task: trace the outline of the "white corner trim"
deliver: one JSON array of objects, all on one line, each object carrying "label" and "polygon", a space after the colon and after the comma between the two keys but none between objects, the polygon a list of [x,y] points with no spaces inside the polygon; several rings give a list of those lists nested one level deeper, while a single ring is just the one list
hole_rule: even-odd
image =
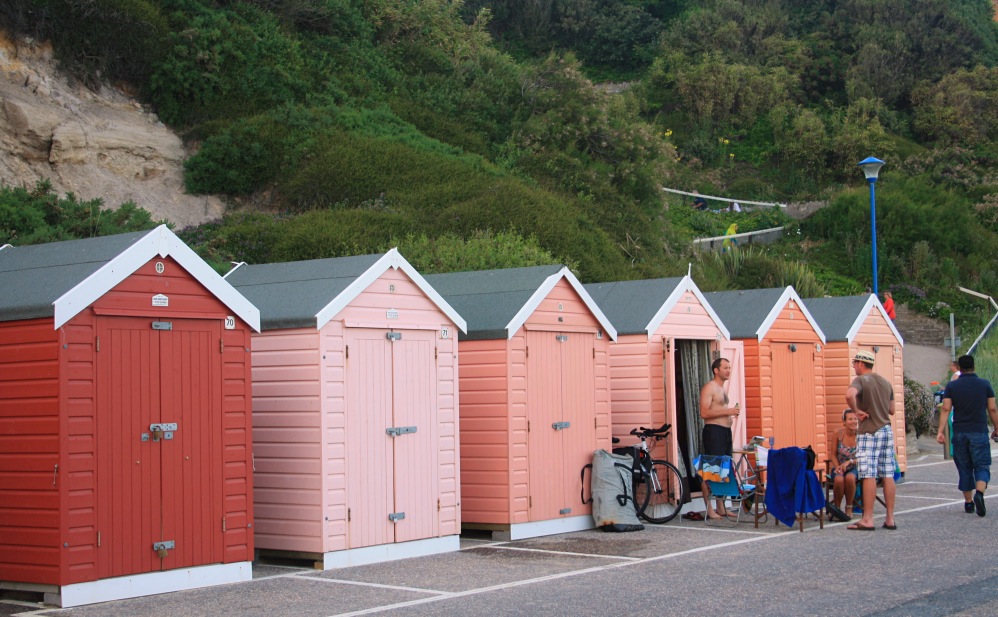
[{"label": "white corner trim", "polygon": [[259,332],[259,310],[247,300],[218,274],[165,225],[160,225],[138,240],[99,269],[54,301],[55,322],[54,327],[59,328],[156,256],[172,258],[257,332]]},{"label": "white corner trim", "polygon": [[250,581],[252,577],[251,561],[226,564],[218,564],[102,579],[96,581],[62,586],[60,590],[60,607],[66,608],[115,600],[153,595],[225,584]]},{"label": "white corner trim", "polygon": [[758,340],[762,340],[788,302],[793,300],[820,339],[823,344],[827,344],[826,337],[815,320],[806,307],[805,303],[801,299],[792,286],[787,286],[780,298],[774,305],[766,319],[757,331],[757,336]]},{"label": "white corner trim", "polygon": [[445,313],[462,332],[467,332],[466,322],[396,249],[392,248],[381,257],[369,268],[352,282],[316,314],[316,328],[321,329],[351,302],[378,279],[389,268],[400,269]]},{"label": "white corner trim", "polygon": [[650,341],[662,323],[676,306],[684,294],[688,292],[692,292],[701,305],[706,311],[725,339],[730,341],[730,333],[698,287],[689,275],[685,275],[677,285],[668,298],[646,327],[649,341]]},{"label": "white corner trim", "polygon": [[903,338],[888,315],[878,297],[870,293],[868,299],[861,312],[848,332],[846,339],[851,344],[861,328],[871,310],[875,308],[883,317],[901,347],[904,346]]},{"label": "white corner trim", "polygon": [[617,331],[609,320],[595,302],[592,297],[570,270],[566,267],[562,267],[559,271],[547,278],[531,296],[506,326],[507,340],[511,339],[562,278],[568,281],[590,311],[613,341],[617,340]]},{"label": "white corner trim", "polygon": [[460,547],[460,535],[448,536],[373,546],[323,553],[323,570],[370,564],[458,551]]}]

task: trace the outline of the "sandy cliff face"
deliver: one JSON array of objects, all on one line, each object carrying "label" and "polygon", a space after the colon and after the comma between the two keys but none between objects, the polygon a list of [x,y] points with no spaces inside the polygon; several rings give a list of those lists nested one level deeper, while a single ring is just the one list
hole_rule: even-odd
[{"label": "sandy cliff face", "polygon": [[57,70],[50,45],[27,40],[15,40],[0,30],[0,182],[8,185],[32,187],[39,179],[48,178],[58,193],[72,192],[81,199],[103,198],[105,206],[115,207],[128,200],[151,212],[155,219],[164,219],[181,227],[221,217],[225,206],[217,197],[185,195],[182,179],[182,163],[188,154],[179,138],[133,98],[111,87],[95,93],[72,83]]}]

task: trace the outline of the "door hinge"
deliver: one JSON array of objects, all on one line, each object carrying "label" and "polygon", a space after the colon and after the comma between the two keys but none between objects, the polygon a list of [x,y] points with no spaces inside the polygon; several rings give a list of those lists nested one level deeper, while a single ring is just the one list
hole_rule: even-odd
[{"label": "door hinge", "polygon": [[98,353],[100,350],[100,338],[98,335],[96,338],[95,345],[96,349],[95,349]]},{"label": "door hinge", "polygon": [[530,420],[528,420],[527,425],[527,432],[529,433],[531,429],[531,425]]},{"label": "door hinge", "polygon": [[525,346],[525,357],[528,358],[529,358],[529,346]]},{"label": "door hinge", "polygon": [[437,360],[438,358],[438,349],[436,346],[434,349],[434,359]]},{"label": "door hinge", "polygon": [[352,518],[352,512],[350,508],[348,508],[347,517],[347,521],[350,522]]},{"label": "door hinge", "polygon": [[528,499],[528,507],[531,508],[532,508],[532,496],[529,496]]},{"label": "door hinge", "polygon": [[97,533],[97,547],[101,547],[101,533],[99,530]]},{"label": "door hinge", "polygon": [[219,340],[219,345],[220,353],[223,353],[224,355],[224,340],[222,339]]},{"label": "door hinge", "polygon": [[224,517],[222,517],[221,522],[221,531],[224,533],[226,530],[226,518]]},{"label": "door hinge", "polygon": [[592,351],[592,356],[595,360],[596,356],[596,351],[595,346]]},{"label": "door hinge", "polygon": [[598,422],[597,418],[594,417],[594,429],[598,429]]},{"label": "door hinge", "polygon": [[437,510],[438,512],[441,511],[441,501],[438,497],[437,502]]},{"label": "door hinge", "polygon": [[349,357],[349,345],[345,346],[345,358],[348,359]]}]

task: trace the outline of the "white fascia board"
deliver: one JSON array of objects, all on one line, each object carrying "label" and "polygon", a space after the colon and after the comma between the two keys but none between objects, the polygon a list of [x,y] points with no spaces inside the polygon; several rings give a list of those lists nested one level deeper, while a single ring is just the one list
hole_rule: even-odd
[{"label": "white fascia board", "polygon": [[693,293],[722,334],[725,340],[730,340],[730,333],[690,276],[686,274],[671,293],[669,297],[649,323],[646,328],[650,340],[661,324],[677,304],[684,294],[688,292]]},{"label": "white fascia board", "polygon": [[567,267],[562,267],[562,269],[545,280],[506,326],[507,339],[511,339],[516,332],[520,329],[528,318],[539,306],[561,279],[567,280],[593,315],[614,342],[618,336],[616,330],[583,286]]},{"label": "white fascia board", "polygon": [[316,326],[318,330],[322,328],[351,302],[378,279],[388,268],[401,269],[452,321],[462,332],[467,333],[466,321],[443,299],[402,255],[398,252],[397,248],[392,248],[369,268],[352,282],[328,304],[316,314]]},{"label": "white fascia board", "polygon": [[55,329],[59,328],[157,255],[164,258],[170,256],[183,268],[256,331],[260,331],[259,310],[219,275],[164,224],[151,231],[53,302],[55,317]]},{"label": "white fascia board", "polygon": [[866,317],[874,307],[883,317],[902,349],[904,345],[903,338],[886,312],[882,304],[874,294],[869,294],[868,299],[861,312],[847,334],[847,341],[851,344],[865,321]]},{"label": "white fascia board", "polygon": [[757,331],[757,336],[758,340],[762,340],[777,318],[782,310],[789,301],[794,301],[816,333],[823,344],[827,344],[826,337],[815,320],[806,307],[806,306],[792,286],[788,286],[770,312],[766,319]]}]

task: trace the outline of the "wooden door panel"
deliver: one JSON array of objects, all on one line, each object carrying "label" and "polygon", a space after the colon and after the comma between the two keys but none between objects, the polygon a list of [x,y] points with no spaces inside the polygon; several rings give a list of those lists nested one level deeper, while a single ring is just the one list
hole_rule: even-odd
[{"label": "wooden door panel", "polygon": [[435,333],[428,331],[405,331],[396,333],[402,338],[391,343],[393,378],[393,427],[416,427],[416,432],[403,434],[393,438],[394,454],[394,478],[395,512],[405,512],[405,518],[395,524],[395,541],[401,542],[438,536],[439,527],[437,505],[439,476],[437,426],[436,362],[434,358]]},{"label": "wooden door panel", "polygon": [[142,442],[142,433],[149,434],[149,424],[158,421],[160,404],[159,338],[146,319],[110,318],[99,320],[97,332],[100,349],[97,354],[97,468],[98,578],[104,578],[149,572],[161,569],[160,561],[152,550],[152,543],[158,539],[161,513],[161,469],[159,448],[150,440]]},{"label": "wooden door panel", "polygon": [[163,519],[160,541],[173,540],[176,547],[162,560],[163,570],[221,562],[223,553],[222,511],[224,471],[222,435],[221,364],[220,331],[218,322],[201,320],[173,320],[172,330],[160,332],[162,401],[160,416],[155,422],[178,424],[172,439],[162,441],[159,445],[162,457]]},{"label": "wooden door panel", "polygon": [[562,500],[561,486],[564,478],[564,463],[561,432],[552,428],[553,423],[565,420],[562,416],[563,405],[561,355],[555,332],[527,332],[527,417],[529,425],[528,440],[528,464],[529,520],[536,521],[558,518]]},{"label": "wooden door panel", "polygon": [[570,509],[571,515],[590,514],[590,507],[580,503],[579,497],[582,486],[580,474],[582,467],[592,461],[593,452],[596,448],[596,429],[594,424],[596,415],[594,350],[595,346],[595,335],[575,332],[561,335],[568,338],[560,344],[562,369],[561,380],[563,396],[563,418],[570,423],[569,428],[560,431],[563,451],[562,477],[559,484],[562,492],[562,504],[559,510]]},{"label": "wooden door panel", "polygon": [[347,333],[348,356],[346,362],[346,424],[345,431],[348,521],[348,547],[353,548],[386,544],[394,541],[394,528],[387,516],[394,511],[394,467],[392,438],[386,434],[386,429],[393,426],[392,407],[393,403],[392,352],[384,330],[349,329]]}]

